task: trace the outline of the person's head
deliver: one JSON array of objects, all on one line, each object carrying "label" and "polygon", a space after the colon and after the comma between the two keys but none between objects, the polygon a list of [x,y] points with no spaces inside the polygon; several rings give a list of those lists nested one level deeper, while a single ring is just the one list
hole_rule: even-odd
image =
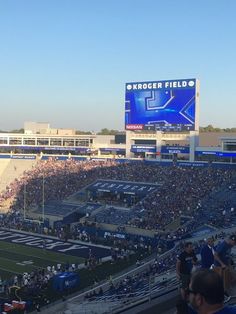
[{"label": "person's head", "polygon": [[191,253],[193,251],[193,247],[192,242],[186,242],[184,246],[184,250],[188,253]]},{"label": "person's head", "polygon": [[189,293],[189,300],[191,304],[195,309],[201,313],[204,313],[204,311],[217,309],[223,306],[224,296],[224,290],[223,281],[219,274],[211,270],[199,270],[193,274],[190,283],[188,291]]},{"label": "person's head", "polygon": [[236,235],[231,235],[229,238],[228,243],[233,247],[235,244],[236,246]]},{"label": "person's head", "polygon": [[212,237],[208,237],[210,238],[207,238],[206,242],[208,243],[206,244],[212,247],[214,246],[214,239]]}]

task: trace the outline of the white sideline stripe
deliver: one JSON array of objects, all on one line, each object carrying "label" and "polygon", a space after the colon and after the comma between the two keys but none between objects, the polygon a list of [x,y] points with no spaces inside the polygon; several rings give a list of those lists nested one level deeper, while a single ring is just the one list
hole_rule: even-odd
[{"label": "white sideline stripe", "polygon": [[6,272],[14,274],[18,274],[20,275],[23,273],[15,271],[14,272],[9,270],[10,269],[8,269],[1,267],[0,266],[0,270],[6,271]]}]

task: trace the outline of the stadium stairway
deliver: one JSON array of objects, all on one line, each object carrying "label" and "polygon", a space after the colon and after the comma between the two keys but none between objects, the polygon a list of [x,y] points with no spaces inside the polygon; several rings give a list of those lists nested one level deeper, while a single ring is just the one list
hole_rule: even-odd
[{"label": "stadium stairway", "polygon": [[10,162],[10,159],[0,159],[0,179],[4,171]]},{"label": "stadium stairway", "polygon": [[[0,174],[0,193],[5,190],[7,186],[17,178],[19,178],[26,171],[31,169],[35,165],[37,161],[35,160],[26,160],[10,159],[12,160],[7,160],[8,162],[4,164],[4,161],[2,165],[2,161],[1,159]],[[2,168],[2,173],[1,171]]]}]

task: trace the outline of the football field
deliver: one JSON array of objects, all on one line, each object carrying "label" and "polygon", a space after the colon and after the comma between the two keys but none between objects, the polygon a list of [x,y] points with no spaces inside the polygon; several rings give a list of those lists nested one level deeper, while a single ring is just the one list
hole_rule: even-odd
[{"label": "football field", "polygon": [[2,279],[8,279],[15,274],[22,274],[25,272],[31,272],[37,269],[42,268],[47,268],[47,266],[55,266],[56,269],[57,264],[62,264],[62,266],[69,263],[79,264],[84,262],[84,258],[74,256],[67,254],[60,253],[43,249],[28,247],[24,245],[0,241],[0,275]]},{"label": "football field", "polygon": [[31,272],[41,268],[46,268],[49,266],[54,266],[57,270],[57,264],[63,265],[61,266],[75,264],[76,266],[84,262],[91,254],[97,258],[101,258],[110,255],[110,251],[109,248],[100,247],[85,243],[80,243],[76,241],[65,241],[52,237],[46,237],[41,235],[11,230],[0,230],[0,275],[2,280],[8,279],[15,274],[22,274],[25,272]]}]

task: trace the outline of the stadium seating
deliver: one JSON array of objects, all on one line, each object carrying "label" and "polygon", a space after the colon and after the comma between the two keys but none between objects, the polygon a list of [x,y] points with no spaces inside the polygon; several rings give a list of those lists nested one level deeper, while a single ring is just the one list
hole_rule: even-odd
[{"label": "stadium seating", "polygon": [[[162,167],[155,164],[146,164],[142,162],[117,164],[115,161],[89,161],[79,162],[70,160],[66,161],[61,161],[49,160],[40,162],[31,171],[25,172],[23,177],[14,182],[9,186],[9,190],[2,194],[0,198],[4,200],[11,198],[15,199],[12,210],[24,209],[25,200],[28,207],[36,208],[38,204],[42,204],[43,192],[45,203],[45,212],[61,217],[77,209],[82,214],[88,214],[89,218],[99,222],[113,223],[115,225],[126,225],[147,230],[166,230],[167,226],[182,216],[195,217],[199,217],[198,213],[201,212],[213,193],[227,188],[235,178],[236,174],[235,169],[225,169],[209,167],[203,168],[169,166],[167,167]],[[119,208],[104,209],[96,211],[96,206],[86,204],[91,200],[89,199],[82,206],[80,201],[66,204],[66,201],[68,197],[83,190],[86,196],[85,188],[98,180],[114,180],[126,182],[144,182],[154,184],[160,186],[156,190],[142,198],[130,208],[126,205],[127,211]],[[235,201],[233,197],[227,198],[229,203],[225,202],[226,210],[235,206]],[[234,211],[226,218],[221,223],[230,223],[231,216],[236,216]],[[218,202],[214,202],[216,206],[211,206],[213,216],[217,217],[214,213],[215,209],[217,211]],[[59,204],[53,202],[65,200]],[[210,223],[214,224],[216,221],[211,219]],[[26,187],[26,193],[24,193],[24,187]],[[93,199],[95,205],[97,200]],[[217,225],[220,220],[217,219]]]}]

